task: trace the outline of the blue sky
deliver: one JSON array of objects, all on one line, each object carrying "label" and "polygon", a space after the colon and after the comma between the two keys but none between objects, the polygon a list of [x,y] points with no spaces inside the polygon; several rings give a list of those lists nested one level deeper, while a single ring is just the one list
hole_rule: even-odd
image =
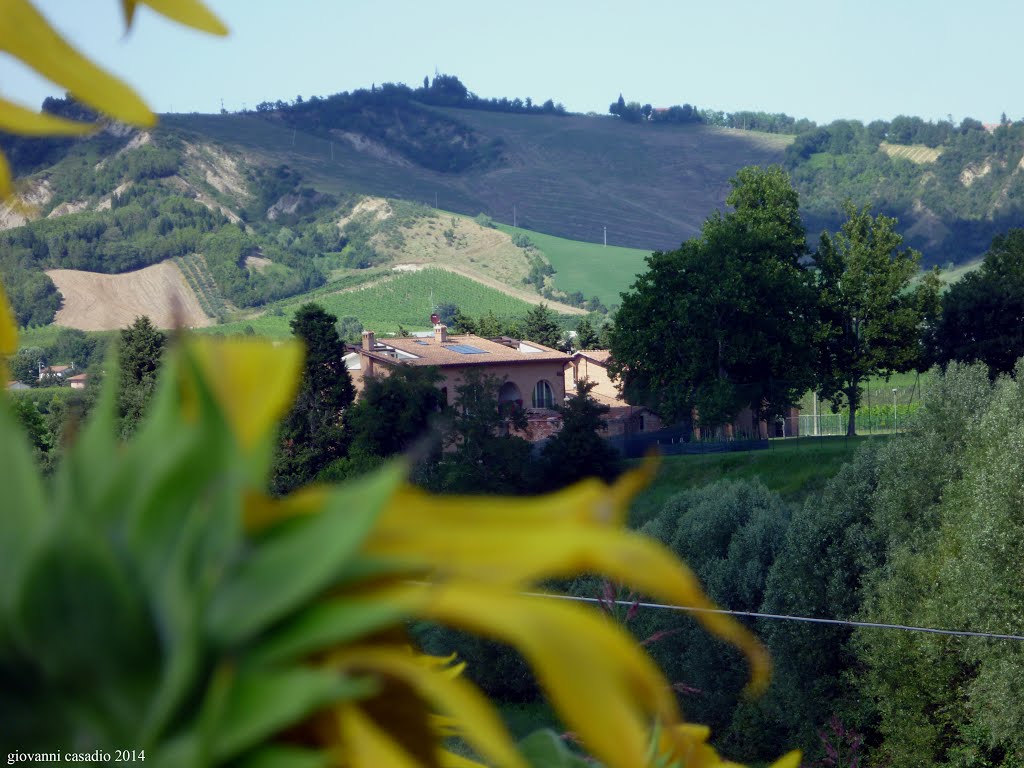
[{"label": "blue sky", "polygon": [[[616,96],[660,106],[689,102],[705,109],[778,111],[826,122],[836,118],[887,119],[901,113],[932,119],[972,117],[994,123],[1004,111],[1012,119],[1024,118],[1024,104],[1019,104],[1019,36],[1024,20],[1024,5],[1010,0],[976,0],[968,4],[913,0],[878,0],[672,1],[520,0],[515,3],[462,0],[367,2],[360,0],[207,0],[233,31],[229,39],[214,38],[184,30],[141,7],[135,27],[125,36],[116,0],[34,0],[43,13],[80,48],[139,89],[156,110],[214,112],[223,104],[230,111],[262,101],[330,94],[389,81],[417,84],[436,71],[456,75],[478,95],[555,99],[572,111],[604,113]],[[58,90],[0,55],[0,95],[34,106]]]}]

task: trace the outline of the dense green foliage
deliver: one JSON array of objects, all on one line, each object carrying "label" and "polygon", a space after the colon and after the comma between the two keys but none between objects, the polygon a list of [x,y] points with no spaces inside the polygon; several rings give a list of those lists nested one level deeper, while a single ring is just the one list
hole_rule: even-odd
[{"label": "dense green foliage", "polygon": [[522,324],[522,338],[553,348],[557,348],[561,345],[562,333],[557,321],[555,313],[545,304],[541,303],[527,311]]},{"label": "dense green foliage", "polygon": [[533,487],[530,462],[531,443],[512,432],[526,428],[526,417],[523,409],[503,409],[499,407],[498,397],[501,381],[492,376],[485,375],[469,368],[455,388],[443,438],[445,453],[422,469],[420,482],[432,490],[459,493],[514,494]]},{"label": "dense green foliage", "polygon": [[345,413],[345,426],[348,436],[348,451],[346,457],[334,461],[321,475],[321,479],[337,480],[347,476],[364,473],[369,469],[383,463],[386,458],[415,449],[425,454],[429,444],[417,445],[418,441],[427,437],[437,427],[447,405],[437,385],[441,378],[434,367],[398,366],[387,375],[368,377],[359,398]]},{"label": "dense green foliage", "polygon": [[1018,359],[1024,355],[1024,230],[1016,229],[995,238],[979,270],[970,273],[949,288],[942,298],[941,316],[934,337],[935,357],[942,365],[953,359],[965,362],[980,361],[988,365],[992,374],[1009,373]]},{"label": "dense green foliage", "polygon": [[[862,617],[868,620],[1021,634],[1020,618],[1024,613],[1019,563],[1024,551],[1021,535],[1019,490],[1024,479],[1020,453],[1010,447],[1024,432],[1023,370],[991,384],[986,366],[964,367],[953,363],[930,392],[914,434],[893,442],[878,457],[877,483],[855,501],[868,510],[880,546],[879,565],[864,578]],[[861,690],[877,709],[880,755],[898,765],[1019,765],[1024,756],[1019,723],[1024,715],[1020,692],[1020,643],[898,633],[888,637],[858,629],[855,640],[858,657],[865,670]]]},{"label": "dense green foliage", "polygon": [[[646,523],[641,531],[662,541],[690,565],[713,600],[734,610],[758,611],[764,599],[769,571],[781,551],[790,513],[787,505],[757,482],[727,481],[679,494],[665,505],[658,516]],[[632,627],[638,638],[658,637],[647,646],[672,683],[684,685],[684,705],[693,719],[708,723],[733,753],[748,759],[771,753],[787,736],[782,732],[770,737],[770,718],[761,711],[762,702],[741,702],[740,693],[746,681],[744,666],[733,649],[707,638],[702,629],[690,619],[671,611],[645,611],[638,615]],[[777,743],[765,743],[765,738],[778,739]]]},{"label": "dense green foliage", "polygon": [[562,487],[587,477],[598,477],[607,481],[613,480],[622,469],[621,455],[600,434],[605,426],[605,417],[611,409],[607,406],[596,402],[590,394],[596,384],[583,379],[577,383],[575,395],[566,399],[566,404],[554,406],[562,420],[561,429],[547,441],[541,451],[538,468],[541,489],[553,489]]},{"label": "dense green foliage", "polygon": [[[876,121],[866,126],[856,121],[843,120],[801,133],[786,151],[787,164],[803,200],[805,216],[814,228],[833,228],[840,223],[844,203],[850,198],[859,205],[870,203],[875,209],[901,219],[908,244],[922,251],[925,264],[959,263],[983,252],[994,236],[1019,223],[1024,215],[1020,194],[1024,181],[1016,170],[1021,159],[1024,124],[1005,122],[989,133],[978,121],[966,118],[958,127],[946,122],[928,123],[916,118],[899,117],[890,122]],[[883,143],[936,147],[940,151],[934,162],[916,163],[883,150]]]},{"label": "dense green foliage", "polygon": [[650,407],[670,422],[690,422],[696,408],[703,423],[711,425],[727,422],[747,404],[755,411],[779,412],[807,389],[813,371],[812,346],[815,330],[815,298],[808,273],[801,264],[806,252],[805,232],[799,217],[797,196],[781,168],[745,168],[736,176],[728,201],[735,211],[708,217],[700,237],[686,241],[678,251],[653,254],[648,260],[649,271],[640,276],[623,301],[611,332],[612,372],[622,379],[627,400]]}]

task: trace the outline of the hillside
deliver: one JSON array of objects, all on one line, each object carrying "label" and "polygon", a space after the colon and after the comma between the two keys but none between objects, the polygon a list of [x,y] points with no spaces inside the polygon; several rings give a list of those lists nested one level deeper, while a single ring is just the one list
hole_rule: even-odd
[{"label": "hillside", "polygon": [[[47,270],[72,270],[113,275],[137,271],[173,259],[206,319],[219,322],[255,316],[275,301],[300,296],[373,267],[439,265],[528,301],[559,301],[592,310],[615,305],[653,249],[671,249],[697,232],[707,215],[724,204],[731,177],[744,165],[781,162],[793,175],[810,235],[839,226],[847,199],[897,217],[909,244],[923,251],[925,264],[961,265],[983,254],[992,236],[1024,222],[1024,126],[1007,123],[990,130],[966,118],[959,128],[907,118],[864,124],[842,120],[825,127],[795,120],[796,137],[714,126],[694,116],[682,123],[565,114],[558,106],[469,101],[456,78],[442,79],[462,103],[442,88],[428,105],[415,100],[421,92],[395,86],[288,103],[261,104],[255,113],[164,116],[158,129],[139,133],[114,126],[84,141],[0,138],[20,177],[21,203],[0,208],[0,273],[22,326],[51,323],[64,299]],[[61,318],[79,317],[79,309],[67,308]]]},{"label": "hillside", "polygon": [[1024,223],[1024,126],[1007,121],[992,127],[966,117],[958,124],[904,116],[864,123],[842,119],[825,126],[775,113],[718,113],[685,105],[659,109],[620,101],[609,108],[617,116],[569,115],[557,105],[505,99],[480,100],[452,75],[441,75],[419,88],[393,84],[286,103],[263,103],[244,115],[171,117],[179,129],[245,146],[265,160],[301,163],[323,188],[405,197],[470,215],[483,211],[500,222],[582,241],[602,241],[606,227],[610,244],[647,250],[672,248],[695,232],[708,213],[722,206],[730,177],[743,165],[781,162],[792,174],[810,236],[840,226],[846,201],[897,217],[909,244],[923,252],[925,264],[957,264],[983,254],[994,235]]},{"label": "hillside", "polygon": [[298,170],[317,189],[335,194],[357,193],[418,201],[471,216],[483,212],[502,222],[571,239],[597,242],[607,226],[610,244],[644,249],[673,248],[697,232],[706,215],[724,203],[729,180],[741,166],[781,162],[788,137],[701,126],[649,126],[625,123],[610,117],[526,115],[431,108],[438,116],[456,119],[477,133],[504,146],[501,164],[444,174],[415,164],[380,142],[367,139],[353,141],[350,130],[332,140],[298,129],[265,115],[167,115],[164,124],[198,140],[213,140],[241,150],[249,160],[270,164],[286,163]]},{"label": "hillside", "polygon": [[58,324],[89,330],[118,329],[146,312],[160,325],[202,326],[258,316],[272,302],[358,281],[370,270],[409,271],[435,265],[488,287],[491,298],[506,294],[520,307],[545,300],[558,312],[573,314],[583,311],[558,301],[568,297],[550,279],[551,268],[540,251],[495,228],[491,221],[480,222],[405,201],[353,195],[335,196],[309,186],[298,170],[287,166],[262,166],[238,150],[164,128],[153,131],[107,135],[65,146],[57,161],[21,179],[21,201],[0,209],[0,273],[21,326]]}]

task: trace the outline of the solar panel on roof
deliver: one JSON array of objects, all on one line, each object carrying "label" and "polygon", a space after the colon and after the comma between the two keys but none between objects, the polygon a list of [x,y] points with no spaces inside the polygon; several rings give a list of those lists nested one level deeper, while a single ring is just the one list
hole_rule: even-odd
[{"label": "solar panel on roof", "polygon": [[471,355],[472,354],[487,354],[487,352],[468,344],[457,344],[445,347],[448,349],[463,354]]}]

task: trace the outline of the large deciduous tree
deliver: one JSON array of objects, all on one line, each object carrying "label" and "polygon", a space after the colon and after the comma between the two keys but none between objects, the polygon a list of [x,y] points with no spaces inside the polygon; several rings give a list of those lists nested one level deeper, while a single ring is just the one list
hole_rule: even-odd
[{"label": "large deciduous tree", "polygon": [[910,370],[924,363],[921,341],[923,329],[937,303],[938,287],[935,275],[911,288],[911,281],[918,271],[920,253],[910,248],[902,248],[903,237],[895,230],[896,220],[882,215],[872,216],[868,207],[858,209],[848,202],[846,206],[847,220],[837,234],[823,233],[816,256],[816,277],[820,295],[820,353],[818,391],[837,406],[844,399],[849,408],[848,435],[855,435],[855,413],[860,402],[861,384],[868,377]]},{"label": "large deciduous tree", "polygon": [[1024,229],[1014,229],[994,239],[980,269],[967,275],[949,288],[942,300],[942,314],[935,333],[936,359],[941,363],[957,360],[965,362],[980,361],[988,365],[991,375],[1011,372],[1017,360],[1024,355]]},{"label": "large deciduous tree", "polygon": [[344,413],[354,400],[355,390],[343,358],[347,350],[336,329],[337,318],[312,302],[301,307],[291,321],[292,334],[306,345],[306,357],[301,382],[293,407],[282,423],[280,449],[275,461],[273,484],[276,493],[285,493],[313,479],[321,469],[345,453],[343,422]]},{"label": "large deciduous tree", "polygon": [[735,176],[727,202],[734,210],[724,215],[715,213],[705,221],[701,234],[670,253],[654,253],[647,259],[648,269],[624,296],[610,337],[613,373],[623,381],[627,400],[650,407],[668,421],[689,421],[695,408],[702,423],[710,425],[730,420],[747,404],[756,412],[780,412],[809,386],[813,378],[815,299],[811,278],[802,263],[807,251],[805,231],[799,216],[797,195],[782,168],[745,167]]}]

